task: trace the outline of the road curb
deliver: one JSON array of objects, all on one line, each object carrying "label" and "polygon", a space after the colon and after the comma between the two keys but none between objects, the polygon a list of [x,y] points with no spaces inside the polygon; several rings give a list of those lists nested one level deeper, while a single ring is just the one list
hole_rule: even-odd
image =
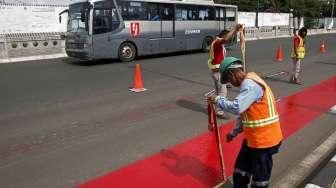
[{"label": "road curb", "polygon": [[328,157],[336,148],[336,131],[330,135],[326,140],[307,156],[298,164],[291,169],[286,175],[282,177],[278,180],[274,182],[272,187],[279,188],[294,188],[300,186],[304,181],[313,171],[313,170],[317,168],[321,162],[322,161]]}]

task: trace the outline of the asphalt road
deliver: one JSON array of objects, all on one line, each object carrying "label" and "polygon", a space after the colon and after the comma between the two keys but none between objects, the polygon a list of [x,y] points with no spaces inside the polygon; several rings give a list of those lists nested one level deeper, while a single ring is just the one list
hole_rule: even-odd
[{"label": "asphalt road", "polygon": [[[0,64],[0,187],[72,187],[93,178],[115,170],[130,163],[143,158],[182,141],[207,131],[207,118],[202,97],[204,93],[212,89],[212,82],[206,63],[208,53],[193,52],[141,58],[133,62],[125,63],[109,60],[104,60],[93,62],[79,62],[73,59],[58,59],[5,64]],[[287,96],[336,75],[336,34],[323,35],[309,36],[307,43],[308,47],[307,57],[304,63],[303,86],[289,84],[286,77],[267,79],[277,98]],[[292,164],[297,162],[336,128],[333,124],[336,116],[326,114],[306,129],[288,140],[283,153],[279,155],[275,162],[274,178],[282,175]],[[291,65],[289,55],[291,40],[288,38],[247,41],[247,52],[248,70],[257,72],[263,75],[289,69]],[[135,63],[140,63],[144,84],[148,91],[136,94],[127,90],[132,86]],[[281,63],[275,61],[275,53],[278,45],[282,45],[285,58]],[[326,40],[327,54],[318,54],[320,39]],[[228,53],[239,56],[239,49],[234,47]],[[229,91],[232,97],[238,89],[234,88]],[[317,126],[323,121],[323,128]]]}]

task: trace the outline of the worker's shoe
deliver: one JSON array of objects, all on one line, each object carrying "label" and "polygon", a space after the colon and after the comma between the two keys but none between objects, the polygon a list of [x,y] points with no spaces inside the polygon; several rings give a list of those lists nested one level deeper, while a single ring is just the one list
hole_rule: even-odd
[{"label": "worker's shoe", "polygon": [[293,76],[291,76],[289,80],[290,83],[295,83],[295,77]]},{"label": "worker's shoe", "polygon": [[303,85],[303,83],[293,76],[293,78],[292,76],[289,82],[292,83],[300,85]]},{"label": "worker's shoe", "polygon": [[304,84],[300,81],[298,80],[297,80],[295,80],[295,84],[302,85]]}]

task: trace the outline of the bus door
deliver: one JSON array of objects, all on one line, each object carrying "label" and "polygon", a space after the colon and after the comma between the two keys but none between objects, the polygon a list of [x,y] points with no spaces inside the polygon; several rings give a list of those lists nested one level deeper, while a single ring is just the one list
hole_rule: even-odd
[{"label": "bus door", "polygon": [[174,36],[175,38],[174,19],[174,5],[172,4],[160,4],[161,25],[161,31],[160,50],[162,52],[171,52],[176,51],[176,42]]},{"label": "bus door", "polygon": [[117,11],[112,3],[110,2],[100,1],[102,2],[96,2],[94,6],[93,12],[92,23],[92,36],[93,50],[93,54],[95,58],[110,58],[113,56],[113,52],[114,51],[110,50],[117,47],[112,46],[113,42],[112,37],[113,32],[119,28],[120,24],[119,18],[117,14]]},{"label": "bus door", "polygon": [[174,37],[174,8],[172,4],[162,4],[160,7],[160,11],[162,19],[161,20],[161,37],[164,38],[170,38]]}]

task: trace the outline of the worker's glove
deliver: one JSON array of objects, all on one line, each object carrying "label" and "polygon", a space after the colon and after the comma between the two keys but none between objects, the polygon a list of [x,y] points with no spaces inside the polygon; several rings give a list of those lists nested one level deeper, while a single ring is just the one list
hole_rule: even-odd
[{"label": "worker's glove", "polygon": [[230,133],[229,132],[226,136],[226,138],[227,142],[231,142],[234,138],[236,136],[234,136]]}]

